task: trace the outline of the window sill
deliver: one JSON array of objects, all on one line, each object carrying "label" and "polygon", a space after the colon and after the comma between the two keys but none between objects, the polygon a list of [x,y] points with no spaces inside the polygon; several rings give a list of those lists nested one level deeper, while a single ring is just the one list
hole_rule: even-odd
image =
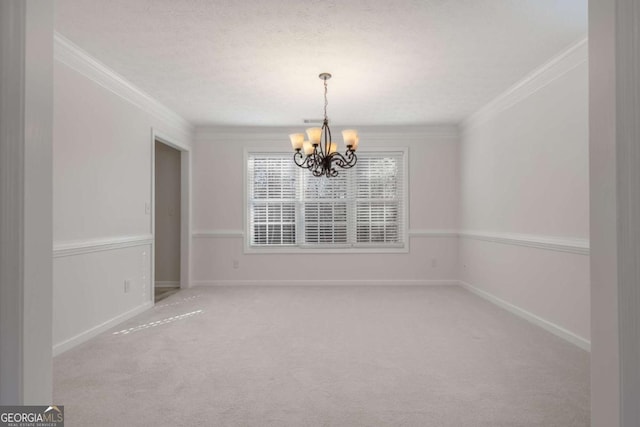
[{"label": "window sill", "polygon": [[267,247],[245,246],[244,250],[244,254],[258,254],[262,255],[269,254],[353,254],[384,253],[409,253],[409,245],[407,244],[395,246],[387,246],[383,247],[379,246],[359,246],[323,247],[315,246],[311,247],[307,246]]}]

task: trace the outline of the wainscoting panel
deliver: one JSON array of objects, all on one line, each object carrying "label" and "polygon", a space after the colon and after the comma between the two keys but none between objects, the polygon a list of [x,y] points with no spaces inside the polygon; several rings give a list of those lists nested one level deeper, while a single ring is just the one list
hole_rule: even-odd
[{"label": "wainscoting panel", "polygon": [[53,343],[54,353],[58,354],[69,349],[115,325],[153,306],[153,290],[151,286],[151,244],[141,238],[137,239],[110,239],[110,243],[103,241],[90,246],[87,242],[74,248],[65,246],[65,256],[58,256],[53,259]]},{"label": "wainscoting panel", "polygon": [[469,289],[515,313],[586,349],[590,340],[590,301],[589,255],[515,244],[504,244],[488,240],[460,238],[459,256],[460,279]]},{"label": "wainscoting panel", "polygon": [[[227,231],[196,231],[193,235],[193,285],[214,284],[305,283],[404,284],[437,282],[457,280],[457,267],[458,237],[453,233],[441,230],[415,235],[410,233],[409,252],[395,253],[245,253],[243,240],[244,234],[236,230]],[[316,264],[328,266],[319,274],[310,274],[308,267]]]}]

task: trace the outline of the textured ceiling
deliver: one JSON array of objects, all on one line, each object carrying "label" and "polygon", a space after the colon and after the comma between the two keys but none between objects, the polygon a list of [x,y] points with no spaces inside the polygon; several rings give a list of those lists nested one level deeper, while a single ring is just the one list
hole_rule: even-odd
[{"label": "textured ceiling", "polygon": [[56,0],[56,30],[85,51],[194,124],[253,125],[302,125],[302,119],[322,117],[322,82],[316,75],[325,71],[334,74],[329,83],[329,116],[336,125],[413,124],[460,121],[555,55],[587,35],[587,0],[321,0]]}]

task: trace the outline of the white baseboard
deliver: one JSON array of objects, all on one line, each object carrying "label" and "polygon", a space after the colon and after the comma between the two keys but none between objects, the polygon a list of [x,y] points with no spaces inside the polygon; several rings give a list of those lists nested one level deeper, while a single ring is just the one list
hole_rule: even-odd
[{"label": "white baseboard", "polygon": [[87,341],[92,338],[116,325],[129,319],[153,307],[155,303],[149,301],[127,312],[123,313],[73,337],[53,346],[53,356],[56,356],[65,352],[78,345]]},{"label": "white baseboard", "polygon": [[[194,286],[304,286],[443,286],[460,286],[481,297],[577,346],[589,352],[591,348],[590,341],[538,316],[493,295],[466,282],[458,280],[211,280],[209,281],[194,281]],[[115,317],[101,324],[53,346],[53,356],[59,355],[109,329],[114,326],[131,318],[153,307],[154,303],[149,301],[129,311]],[[178,283],[176,282],[155,282],[159,283]]]},{"label": "white baseboard", "polygon": [[180,282],[178,281],[156,281],[155,283],[155,287],[158,288],[179,288],[180,286]]},{"label": "white baseboard", "polygon": [[198,281],[193,282],[193,286],[440,286],[444,285],[451,286],[455,286],[460,283],[456,280],[379,280],[375,279],[365,280],[361,279],[355,280],[307,280],[301,279],[299,280],[220,280]]},{"label": "white baseboard", "polygon": [[590,341],[571,332],[553,323],[523,309],[497,297],[468,283],[463,281],[459,281],[460,286],[479,296],[524,319],[585,350],[590,352],[591,346]]}]

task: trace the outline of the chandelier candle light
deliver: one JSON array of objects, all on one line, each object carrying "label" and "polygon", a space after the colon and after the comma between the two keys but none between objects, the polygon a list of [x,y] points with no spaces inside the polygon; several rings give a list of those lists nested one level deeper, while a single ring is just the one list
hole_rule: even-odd
[{"label": "chandelier candle light", "polygon": [[315,177],[334,177],[338,175],[337,167],[344,169],[352,168],[358,161],[355,152],[359,143],[359,137],[356,130],[343,130],[342,133],[346,150],[344,154],[338,153],[336,143],[332,142],[331,131],[329,127],[327,115],[327,80],[331,78],[331,73],[321,73],[318,77],[324,81],[324,118],[322,127],[310,128],[306,129],[308,141],[303,133],[298,133],[289,135],[294,151],[294,161],[298,167],[309,169]]}]

